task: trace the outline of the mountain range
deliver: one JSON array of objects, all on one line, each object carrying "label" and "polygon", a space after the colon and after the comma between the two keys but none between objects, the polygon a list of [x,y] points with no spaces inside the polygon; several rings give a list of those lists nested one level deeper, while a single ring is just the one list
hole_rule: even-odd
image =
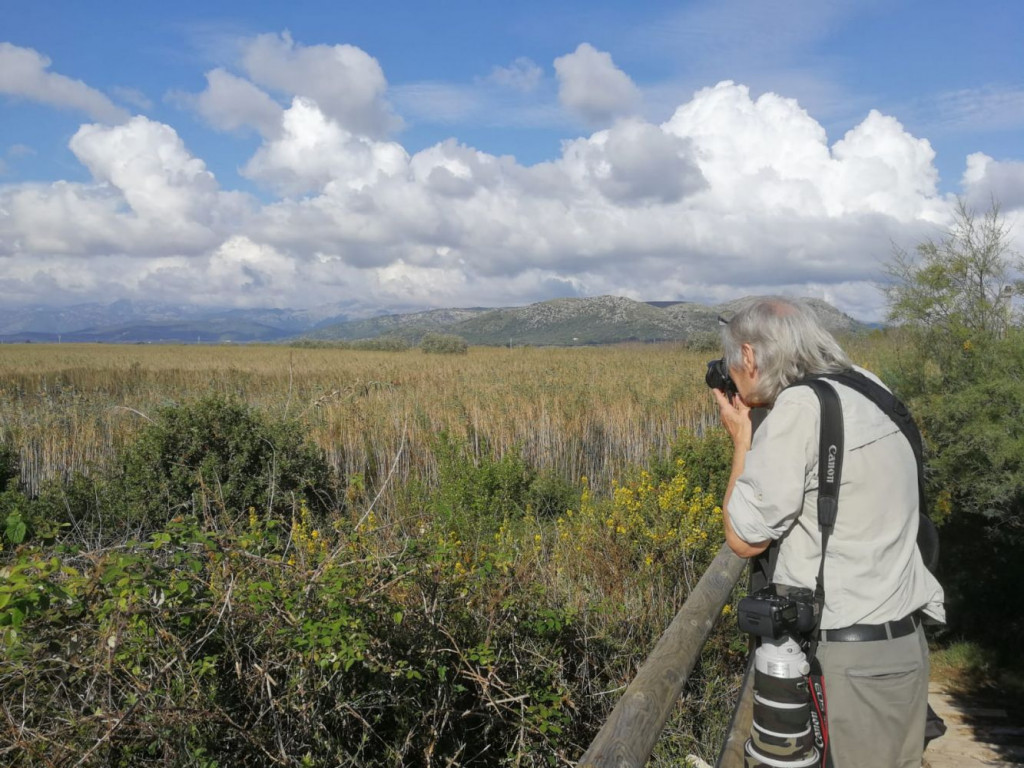
[{"label": "mountain range", "polygon": [[[693,340],[716,333],[719,316],[732,316],[750,297],[716,305],[669,301],[644,302],[616,296],[556,299],[519,307],[440,309],[368,316],[366,310],[353,302],[306,310],[272,309],[209,309],[120,301],[108,305],[88,304],[58,309],[39,307],[0,310],[0,342],[209,343],[283,342],[305,338],[322,341],[351,341],[389,336],[415,344],[428,332],[454,334],[475,345],[560,345],[616,343],[628,341]],[[860,331],[869,327],[821,300],[807,299],[830,330],[844,333]]]}]

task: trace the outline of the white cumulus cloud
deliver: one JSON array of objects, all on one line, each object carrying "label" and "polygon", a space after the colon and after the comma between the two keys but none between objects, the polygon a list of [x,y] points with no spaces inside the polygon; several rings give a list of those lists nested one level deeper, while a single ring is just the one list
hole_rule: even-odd
[{"label": "white cumulus cloud", "polygon": [[128,206],[140,217],[156,220],[174,221],[186,226],[207,217],[210,212],[209,202],[217,193],[217,183],[203,161],[191,155],[175,132],[168,126],[140,116],[119,127],[111,128],[97,124],[83,125],[71,140],[70,146],[75,155],[90,171],[97,181],[108,184],[120,192]]},{"label": "white cumulus cloud", "polygon": [[[222,191],[202,160],[191,155],[172,127],[138,116],[121,125],[84,124],[70,140],[71,150],[93,176],[93,184],[65,183],[16,185],[0,191],[0,255],[40,255],[69,254],[92,255],[127,254],[143,257],[173,253],[195,253],[216,244],[222,231],[238,226],[248,213],[248,200],[239,193]],[[89,268],[87,264],[78,264],[73,271]]]},{"label": "white cumulus cloud", "polygon": [[265,143],[243,169],[245,175],[274,187],[285,194],[298,194],[321,189],[332,181],[357,190],[374,182],[378,175],[393,175],[403,171],[408,159],[404,149],[396,143],[375,141],[352,133],[323,114],[315,102],[297,96],[290,108],[284,112],[280,136]]},{"label": "white cumulus cloud", "polygon": [[288,32],[279,35],[265,34],[244,42],[241,65],[255,84],[293,96],[313,98],[324,113],[354,133],[376,137],[387,135],[402,125],[386,99],[387,82],[378,61],[358,47],[350,45],[321,45],[305,46],[295,43]]},{"label": "white cumulus cloud", "polygon": [[967,157],[966,168],[962,178],[962,185],[967,201],[973,206],[984,209],[988,208],[992,201],[998,202],[1005,210],[1024,209],[1024,161],[998,161],[983,153],[973,153]]},{"label": "white cumulus cloud", "polygon": [[215,69],[206,74],[207,88],[193,99],[196,110],[212,125],[220,130],[231,131],[250,126],[266,137],[276,136],[280,129],[283,109],[267,94],[251,82],[222,69]]},{"label": "white cumulus cloud", "polygon": [[78,80],[50,71],[51,60],[32,49],[21,47],[5,42],[0,42],[0,93],[23,98],[61,108],[82,111],[94,119],[109,123],[117,123],[129,118],[129,113],[116,105],[104,94]]},{"label": "white cumulus cloud", "polygon": [[927,140],[912,137],[896,120],[873,111],[830,149],[824,128],[794,101],[769,92],[753,100],[747,87],[727,81],[699,91],[689,103],[680,106],[665,125],[666,130],[693,141],[699,167],[709,183],[708,202],[719,210],[840,218],[863,214],[882,214],[903,221],[941,217],[946,204],[937,198],[934,153]]},{"label": "white cumulus cloud", "polygon": [[[567,140],[558,159],[528,167],[450,139],[411,154],[397,142],[366,136],[345,123],[311,96],[295,96],[242,170],[279,196],[264,204],[222,188],[170,126],[138,117],[118,127],[83,125],[70,147],[94,179],[90,182],[0,186],[0,300],[21,302],[54,296],[105,298],[150,296],[212,304],[307,306],[356,298],[380,308],[520,304],[557,296],[611,293],[639,298],[727,299],[750,293],[791,293],[824,296],[865,318],[881,317],[883,298],[875,286],[894,241],[909,246],[949,223],[950,200],[938,195],[932,147],[889,116],[870,111],[858,125],[831,142],[823,127],[795,101],[770,92],[754,99],[745,86],[727,82],[697,91],[662,125],[627,116],[590,135]],[[1017,201],[1024,186],[1022,164],[973,155],[963,182],[970,193],[992,189]],[[247,86],[225,77],[226,91]]]},{"label": "white cumulus cloud", "polygon": [[581,43],[574,52],[555,59],[554,64],[559,85],[559,99],[565,108],[594,124],[604,124],[617,117],[633,114],[640,104],[640,92],[629,76],[615,65],[610,54],[596,49],[588,43]]},{"label": "white cumulus cloud", "polygon": [[565,168],[581,183],[594,185],[610,201],[626,205],[649,203],[673,203],[706,186],[706,181],[696,164],[691,139],[674,135],[654,125],[638,120],[628,120],[586,139],[580,139],[567,144],[564,151]]}]

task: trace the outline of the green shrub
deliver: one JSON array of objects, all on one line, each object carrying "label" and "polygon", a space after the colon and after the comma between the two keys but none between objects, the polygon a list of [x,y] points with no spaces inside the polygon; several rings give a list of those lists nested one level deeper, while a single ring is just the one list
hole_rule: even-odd
[{"label": "green shrub", "polygon": [[438,487],[432,499],[432,505],[443,518],[474,523],[484,520],[494,522],[509,516],[521,516],[530,502],[536,471],[525,462],[518,451],[510,451],[500,458],[494,459],[485,451],[478,459],[473,456],[469,446],[443,431],[433,441],[433,450],[438,468]]},{"label": "green shrub", "polygon": [[17,488],[20,484],[20,459],[18,451],[9,441],[0,442],[0,492]]},{"label": "green shrub", "polygon": [[722,341],[719,333],[712,331],[698,331],[690,334],[685,341],[685,345],[688,350],[709,353],[719,353],[715,356],[721,356]]},{"label": "green shrub", "polygon": [[424,353],[439,354],[466,354],[468,351],[468,343],[459,336],[451,334],[431,333],[426,333],[420,341],[420,348]]},{"label": "green shrub", "polygon": [[652,461],[652,473],[658,481],[666,481],[678,472],[678,462],[682,461],[686,468],[686,473],[691,483],[709,493],[721,501],[724,495],[730,474],[733,449],[731,441],[724,429],[717,428],[707,431],[702,437],[689,432],[681,432],[668,457]]},{"label": "green shrub", "polygon": [[337,495],[332,472],[322,452],[306,440],[300,423],[274,418],[233,399],[214,394],[187,404],[162,408],[153,424],[146,427],[122,458],[111,498],[121,505],[119,512],[125,522],[153,528],[184,512],[209,509],[237,516],[252,507],[261,513],[289,520],[303,497],[315,513],[333,508]]},{"label": "green shrub", "polygon": [[567,481],[556,472],[549,470],[542,470],[533,475],[526,497],[527,504],[538,517],[549,518],[559,515],[578,505],[581,490],[575,485]]},{"label": "green shrub", "polygon": [[1024,577],[1024,560],[1018,555],[1024,540],[1024,384],[1019,373],[1024,365],[1024,332],[1011,328],[1003,338],[981,333],[961,333],[954,343],[935,344],[932,335],[905,328],[895,337],[883,377],[909,406],[924,436],[930,513],[939,525],[940,551],[939,579],[945,589],[950,631],[1001,652],[1008,659],[1017,658],[1016,638],[1024,629],[1024,600],[1019,585]]},{"label": "green shrub", "polygon": [[369,339],[347,340],[333,340],[304,338],[291,342],[290,346],[298,348],[313,349],[333,349],[371,351],[402,352],[411,348],[411,344],[403,338],[387,335]]}]

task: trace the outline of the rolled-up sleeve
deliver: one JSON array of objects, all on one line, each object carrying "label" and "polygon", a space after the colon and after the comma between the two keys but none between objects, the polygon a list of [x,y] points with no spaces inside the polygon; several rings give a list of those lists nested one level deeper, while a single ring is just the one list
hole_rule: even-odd
[{"label": "rolled-up sleeve", "polygon": [[745,542],[752,544],[780,538],[790,527],[803,509],[805,495],[812,475],[816,478],[816,464],[819,412],[817,398],[809,388],[802,387],[783,393],[756,433],[751,448],[746,457],[743,472],[735,484],[726,509],[734,531]]}]

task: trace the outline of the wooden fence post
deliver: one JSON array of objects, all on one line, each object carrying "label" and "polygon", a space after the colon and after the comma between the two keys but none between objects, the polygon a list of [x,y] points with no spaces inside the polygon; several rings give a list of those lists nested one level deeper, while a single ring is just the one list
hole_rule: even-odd
[{"label": "wooden fence post", "polygon": [[721,549],[668,627],[579,762],[579,768],[639,768],[648,760],[674,704],[680,695],[708,637],[748,561],[737,557],[725,544]]}]

